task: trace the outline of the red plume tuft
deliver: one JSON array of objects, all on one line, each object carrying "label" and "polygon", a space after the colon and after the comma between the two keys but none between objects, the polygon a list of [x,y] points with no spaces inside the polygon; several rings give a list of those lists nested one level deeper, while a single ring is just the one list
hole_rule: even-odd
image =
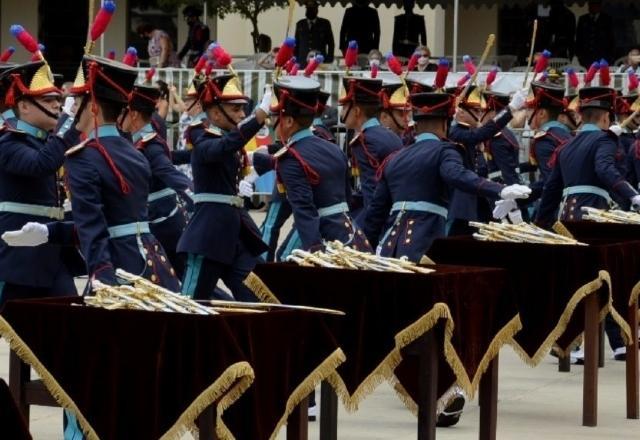
[{"label": "red plume tuft", "polygon": [[497,68],[492,68],[488,75],[487,76],[485,83],[486,83],[486,87],[490,87],[495,81],[498,72],[498,68],[496,67]]},{"label": "red plume tuft", "polygon": [[401,75],[403,71],[402,66],[399,60],[391,53],[390,53],[386,55],[387,65],[390,71],[397,75]]},{"label": "red plume tuft", "polygon": [[466,74],[458,80],[457,85],[457,87],[463,87],[471,77],[472,76],[468,73]]},{"label": "red plume tuft", "polygon": [[217,65],[222,68],[226,68],[232,62],[232,58],[228,52],[219,44],[215,44],[211,51],[211,54]]},{"label": "red plume tuft", "polygon": [[15,48],[11,46],[10,45],[0,56],[0,62],[7,62],[11,57],[15,51]]},{"label": "red plume tuft", "polygon": [[585,76],[584,81],[586,85],[590,85],[599,69],[600,65],[597,61],[596,61],[591,64]]},{"label": "red plume tuft", "polygon": [[611,80],[608,62],[604,59],[600,61],[600,70],[599,68],[600,76],[600,85],[604,87],[609,87]]},{"label": "red plume tuft", "polygon": [[358,45],[356,41],[352,39],[348,44],[344,59],[347,68],[351,68],[357,64],[358,52]]},{"label": "red plume tuft", "polygon": [[370,61],[370,72],[371,78],[376,79],[379,71],[379,61],[374,59]]},{"label": "red plume tuft", "polygon": [[296,76],[298,73],[300,66],[298,63],[294,63],[294,64],[289,73],[289,75],[294,76]]},{"label": "red plume tuft", "polygon": [[317,55],[311,60],[310,60],[306,67],[304,71],[304,76],[309,77],[314,73],[318,66],[324,62],[324,57],[321,55]]},{"label": "red plume tuft", "polygon": [[91,41],[96,41],[105,31],[108,26],[115,11],[116,7],[114,1],[106,0],[98,12],[90,29],[90,37]]},{"label": "red plume tuft", "polygon": [[411,71],[415,70],[416,67],[418,63],[418,59],[420,58],[421,54],[418,52],[414,52],[409,60],[407,68],[407,71],[411,72]]},{"label": "red plume tuft", "polygon": [[129,47],[126,52],[122,60],[122,63],[131,66],[135,66],[137,62],[137,50],[133,47]]},{"label": "red plume tuft", "polygon": [[295,56],[293,56],[284,64],[283,68],[289,75],[291,70],[295,64],[297,60]]},{"label": "red plume tuft", "polygon": [[107,55],[107,58],[111,60],[115,60],[116,54],[115,50],[110,50]]},{"label": "red plume tuft", "polygon": [[445,58],[441,58],[439,62],[434,83],[434,86],[436,89],[440,89],[444,88],[448,74],[449,68],[449,61]]},{"label": "red plume tuft", "polygon": [[539,74],[543,72],[547,68],[549,59],[551,57],[551,53],[547,50],[544,50],[537,59],[534,70],[534,76]]},{"label": "red plume tuft", "polygon": [[195,72],[196,75],[200,74],[202,70],[206,66],[207,62],[207,57],[206,55],[202,55],[199,59],[197,63],[194,68]]},{"label": "red plume tuft", "polygon": [[637,90],[639,85],[640,85],[640,82],[634,71],[634,69],[630,67],[627,71],[628,77],[628,88],[629,92],[631,92]]},{"label": "red plume tuft", "polygon": [[579,79],[574,69],[569,67],[566,71],[567,76],[570,88],[577,89],[579,86]]},{"label": "red plume tuft", "polygon": [[283,67],[293,56],[296,42],[295,38],[291,37],[287,37],[282,44],[279,49],[276,55],[275,61],[276,67]]},{"label": "red plume tuft", "polygon": [[208,76],[209,76],[214,67],[214,64],[216,64],[212,61],[207,61],[205,71],[205,75]]},{"label": "red plume tuft", "polygon": [[468,55],[464,55],[463,58],[463,62],[465,69],[469,75],[473,75],[476,71],[476,67],[472,60],[472,58]]},{"label": "red plume tuft", "polygon": [[152,81],[152,79],[156,72],[156,68],[154,67],[152,67],[146,71],[145,76],[145,82],[151,83]]},{"label": "red plume tuft", "polygon": [[10,29],[15,38],[19,41],[28,52],[33,53],[38,52],[38,44],[32,35],[28,32],[20,25],[12,25]]}]

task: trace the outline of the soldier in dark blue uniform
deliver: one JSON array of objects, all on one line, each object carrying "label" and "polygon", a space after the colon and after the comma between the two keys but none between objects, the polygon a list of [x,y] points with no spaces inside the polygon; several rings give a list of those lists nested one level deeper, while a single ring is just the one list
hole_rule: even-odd
[{"label": "soldier in dark blue uniform", "polygon": [[[354,171],[354,175],[359,176],[363,203],[365,210],[372,199],[376,184],[376,174],[380,166],[388,155],[402,148],[402,140],[394,133],[380,124],[378,117],[381,106],[380,94],[382,87],[382,80],[365,78],[345,77],[343,81],[345,95],[338,100],[342,106],[341,119],[347,129],[355,130],[355,135],[350,142],[352,167]],[[364,209],[359,213],[354,213],[357,220],[363,218]]]},{"label": "soldier in dark blue uniform", "polygon": [[248,98],[241,93],[238,78],[234,75],[222,75],[199,82],[197,88],[202,106],[208,117],[208,123],[202,122],[191,127],[190,134],[193,144],[192,159],[195,211],[178,244],[178,251],[187,254],[187,265],[181,293],[197,299],[205,299],[211,296],[219,279],[223,280],[232,292],[236,300],[253,301],[256,296],[242,283],[267,247],[261,239],[260,232],[244,207],[243,199],[237,195],[239,182],[250,165],[244,147],[259,131],[267,118],[271,99],[270,92],[266,93],[254,114],[245,119],[244,108]]},{"label": "soldier in dark blue uniform", "polygon": [[382,92],[382,108],[380,112],[379,119],[380,123],[400,137],[404,145],[409,145],[413,143],[413,138],[410,125],[411,117],[411,108],[409,102],[409,90],[406,84],[404,84],[398,79],[389,79],[385,78],[383,83]]},{"label": "soldier in dark blue uniform", "polygon": [[377,246],[377,253],[384,256],[398,257],[407,256],[410,260],[418,262],[425,254],[435,239],[444,236],[451,190],[456,189],[464,192],[487,197],[508,199],[525,198],[530,191],[527,187],[520,185],[505,186],[481,177],[466,167],[457,145],[446,140],[449,122],[455,107],[454,95],[443,93],[419,93],[411,96],[413,118],[416,122],[416,143],[396,153],[386,162],[373,200],[366,213],[364,229],[370,243]]},{"label": "soldier in dark blue uniform", "polygon": [[544,185],[551,173],[552,165],[551,161],[554,151],[571,140],[572,136],[570,127],[560,122],[561,116],[565,114],[568,103],[564,96],[564,86],[535,82],[531,85],[533,97],[526,105],[533,111],[529,117],[529,125],[536,132],[530,146],[530,163],[537,166],[539,171],[539,178],[529,186],[532,188],[531,203],[541,196]]},{"label": "soldier in dark blue uniform", "polygon": [[[513,132],[506,126],[501,131],[488,140],[484,142],[484,155],[488,165],[489,179],[508,185],[521,183],[519,172],[519,151],[520,147],[517,139]],[[483,94],[486,101],[486,110],[481,121],[493,120],[497,114],[507,107],[510,101],[510,96],[498,92],[486,90]]]},{"label": "soldier in dark blue uniform", "polygon": [[160,137],[151,124],[151,118],[160,92],[157,88],[140,85],[135,85],[131,94],[128,106],[121,118],[121,125],[124,131],[131,133],[134,146],[143,153],[151,165],[152,179],[150,193],[148,197],[149,207],[148,218],[151,232],[161,243],[179,279],[183,276],[184,261],[176,253],[177,243],[187,223],[186,211],[177,198],[191,204],[190,194],[192,189],[192,182],[172,165],[171,153],[165,140]]},{"label": "soldier in dark blue uniform", "polygon": [[[371,250],[362,232],[352,220],[347,202],[350,194],[349,171],[346,156],[333,144],[313,134],[310,128],[317,110],[319,82],[305,77],[284,77],[274,84],[275,93],[279,103],[271,109],[278,113],[278,133],[280,138],[286,140],[282,149],[273,156],[278,182],[282,185],[294,215],[295,231],[287,242],[282,257],[286,257],[293,249],[299,248],[308,250],[322,247],[324,241],[338,240],[359,250]],[[254,162],[259,162],[256,158],[261,153],[255,153]]]},{"label": "soldier in dark blue uniform", "polygon": [[[6,102],[9,108],[15,110],[17,117],[12,125],[4,124],[0,137],[0,230],[6,242],[0,242],[0,305],[9,299],[20,298],[70,295],[76,292],[72,277],[61,256],[62,247],[45,243],[47,239],[31,242],[10,240],[8,231],[20,230],[28,222],[47,222],[53,220],[62,220],[64,216],[59,190],[57,171],[63,165],[65,148],[63,141],[48,134],[56,125],[60,107],[61,91],[55,87],[49,66],[44,60],[16,66],[4,72],[0,83],[7,96]],[[36,248],[23,246],[44,244]],[[20,247],[8,247],[7,243]]]},{"label": "soldier in dark blue uniform", "polygon": [[[491,139],[507,126],[512,118],[512,111],[519,110],[524,107],[526,96],[525,91],[518,91],[514,94],[506,108],[496,114],[494,118],[480,125],[480,120],[486,107],[486,102],[478,87],[471,85],[460,101],[455,116],[455,120],[449,131],[449,138],[454,142],[461,144],[464,148],[463,158],[470,168],[481,177],[488,177],[488,167],[483,154],[483,143]],[[468,221],[486,221],[491,218],[490,201],[483,197],[478,197],[471,193],[454,190],[451,199],[448,216],[449,235],[470,234],[474,230],[468,226]]]},{"label": "soldier in dark blue uniform", "polygon": [[622,127],[620,124],[632,115],[634,111],[640,108],[639,96],[637,92],[617,97],[616,110],[617,124],[609,128],[618,134],[620,148],[618,154],[621,158],[622,162],[619,167],[620,172],[624,174],[629,182],[635,187],[638,187],[638,177],[634,166],[635,148],[637,140],[637,136],[636,132],[640,123],[640,116],[630,119],[626,126]]},{"label": "soldier in dark blue uniform", "polygon": [[635,210],[640,204],[640,197],[635,189],[625,179],[616,167],[617,136],[608,129],[611,123],[616,96],[615,90],[605,87],[586,87],[579,91],[582,124],[575,137],[556,152],[557,157],[555,167],[545,185],[539,210],[536,220],[539,224],[549,227],[554,223],[556,210],[560,204],[559,216],[561,220],[578,220],[582,218],[581,207],[586,206],[602,209],[608,209],[612,200],[610,192],[615,193],[620,199],[628,201]]}]

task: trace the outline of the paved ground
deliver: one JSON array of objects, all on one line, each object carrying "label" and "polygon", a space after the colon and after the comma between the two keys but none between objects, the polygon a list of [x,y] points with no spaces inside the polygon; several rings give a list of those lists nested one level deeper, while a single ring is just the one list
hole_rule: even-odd
[{"label": "paved ground", "polygon": [[[571,373],[558,373],[554,358],[548,357],[536,368],[531,368],[524,364],[508,346],[500,353],[498,440],[529,440],[604,439],[628,440],[640,438],[640,420],[626,420],[625,413],[624,362],[607,361],[605,368],[600,370],[599,381],[599,426],[595,428],[581,427],[582,391],[582,366],[573,366]],[[381,385],[361,406],[356,414],[348,414],[341,408],[339,418],[339,438],[351,440],[367,440],[384,439],[407,440],[416,438],[416,418],[406,410],[389,386]],[[62,438],[62,410],[57,408],[33,407],[30,422],[34,440],[54,440]],[[439,429],[437,434],[440,439],[470,440],[478,438],[478,402],[470,402],[460,423],[452,428]],[[8,345],[0,339],[0,377],[8,380]],[[318,439],[318,423],[311,423],[310,439]],[[264,215],[258,212],[257,221],[261,221]],[[284,439],[284,431],[277,438]],[[612,353],[606,352],[609,360]],[[0,439],[3,439],[0,426]]]}]

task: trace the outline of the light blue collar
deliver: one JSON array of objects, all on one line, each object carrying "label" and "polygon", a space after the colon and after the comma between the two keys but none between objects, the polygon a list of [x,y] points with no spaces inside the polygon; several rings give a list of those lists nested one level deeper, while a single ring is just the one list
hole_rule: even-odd
[{"label": "light blue collar", "polygon": [[2,118],[5,120],[11,119],[15,119],[17,117],[12,109],[8,109],[2,113]]},{"label": "light blue collar", "polygon": [[[99,126],[97,130],[98,134],[97,138],[110,137],[120,137],[120,133],[115,125],[111,124]],[[96,139],[96,130],[92,130],[88,135],[88,139]]]},{"label": "light blue collar", "polygon": [[362,127],[362,131],[372,127],[380,126],[380,123],[378,119],[376,118],[370,118],[364,123]]},{"label": "light blue collar", "polygon": [[193,117],[193,120],[196,121],[204,121],[208,119],[207,115],[205,112],[201,112],[199,113]]},{"label": "light blue collar", "polygon": [[16,130],[21,130],[34,137],[43,140],[48,136],[48,132],[32,125],[22,120],[18,119],[16,126]]},{"label": "light blue collar", "polygon": [[558,121],[552,120],[553,121],[549,121],[542,125],[541,130],[543,131],[547,131],[551,128],[556,128],[562,130],[566,132],[570,132],[569,128],[564,124],[563,124]]},{"label": "light blue collar", "polygon": [[432,133],[426,132],[427,133],[422,133],[418,135],[415,139],[415,143],[420,142],[428,140],[433,140],[440,141],[439,137]]},{"label": "light blue collar", "polygon": [[293,134],[289,139],[287,143],[287,145],[291,145],[305,138],[314,136],[312,131],[308,128],[299,131]]},{"label": "light blue collar", "polygon": [[580,132],[587,132],[598,131],[602,131],[601,128],[594,124],[589,123],[585,123],[577,130]]},{"label": "light blue collar", "polygon": [[136,143],[146,135],[154,132],[153,126],[149,123],[144,126],[139,130],[132,134],[132,139],[134,144]]},{"label": "light blue collar", "polygon": [[320,126],[325,125],[320,117],[317,117],[313,119],[312,126]]}]

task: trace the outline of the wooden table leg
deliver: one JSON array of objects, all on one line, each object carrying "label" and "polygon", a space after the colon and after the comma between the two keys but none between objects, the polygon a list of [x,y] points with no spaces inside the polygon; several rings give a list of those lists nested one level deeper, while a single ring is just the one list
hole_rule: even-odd
[{"label": "wooden table leg", "polygon": [[338,398],[335,391],[328,382],[324,381],[321,383],[320,404],[320,440],[338,440],[337,432],[338,420],[337,421],[338,409]]},{"label": "wooden table leg", "polygon": [[216,414],[216,407],[214,402],[204,410],[197,419],[197,423],[199,432],[198,439],[201,440],[219,440],[215,428],[217,415]]},{"label": "wooden table leg", "polygon": [[21,359],[11,349],[10,354],[9,377],[9,388],[18,407],[21,412],[28,427],[29,425],[30,409],[29,404],[27,401],[25,388],[28,381],[30,381],[30,373],[31,369],[29,365],[21,361]]},{"label": "wooden table leg", "polygon": [[[570,372],[571,370],[571,357],[570,353],[566,356],[564,356],[560,354],[558,354],[558,371],[561,372]],[[573,350],[573,348],[570,349]]]},{"label": "wooden table leg", "polygon": [[308,397],[303,399],[290,415],[288,419],[286,433],[286,440],[308,440]]},{"label": "wooden table leg", "polygon": [[634,304],[628,308],[628,315],[627,319],[631,329],[631,338],[632,344],[627,347],[626,362],[626,385],[627,407],[627,418],[632,419],[636,419],[640,418],[639,409],[639,387],[640,377],[638,360],[639,356],[638,329],[638,305]]},{"label": "wooden table leg", "polygon": [[498,386],[498,375],[499,359],[497,354],[489,365],[480,382],[479,400],[480,404],[479,440],[496,440],[497,416]]},{"label": "wooden table leg", "polygon": [[419,353],[419,370],[420,374],[419,379],[418,422],[418,432],[417,436],[418,440],[435,440],[436,436],[436,425],[437,417],[436,412],[438,376],[438,359],[441,354],[435,331],[432,329],[420,338]]},{"label": "wooden table leg", "polygon": [[599,316],[598,295],[594,293],[586,297],[584,301],[585,309],[584,351],[585,355],[584,360],[583,395],[583,426],[597,426],[598,374],[598,362]]}]

